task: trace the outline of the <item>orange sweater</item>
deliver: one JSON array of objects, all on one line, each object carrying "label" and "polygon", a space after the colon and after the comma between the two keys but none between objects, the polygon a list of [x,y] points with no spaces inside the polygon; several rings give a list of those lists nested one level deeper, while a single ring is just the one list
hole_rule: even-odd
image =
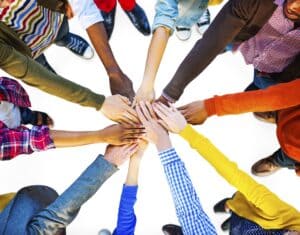
[{"label": "orange sweater", "polygon": [[213,97],[204,101],[207,112],[209,116],[216,115],[221,116],[231,114],[239,114],[249,112],[257,112],[278,110],[277,131],[277,136],[282,149],[288,156],[300,162],[300,78],[287,83],[283,83],[266,88],[268,89],[245,92]]}]

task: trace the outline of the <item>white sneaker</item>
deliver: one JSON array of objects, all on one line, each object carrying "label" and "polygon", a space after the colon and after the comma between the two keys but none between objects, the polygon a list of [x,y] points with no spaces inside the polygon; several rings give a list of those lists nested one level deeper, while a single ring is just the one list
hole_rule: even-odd
[{"label": "white sneaker", "polygon": [[198,32],[202,35],[208,28],[210,24],[210,13],[208,9],[205,10],[205,11],[199,19],[197,23],[196,24]]},{"label": "white sneaker", "polygon": [[179,39],[183,41],[188,40],[191,36],[191,30],[190,28],[180,27],[176,27],[176,35],[178,38]]}]

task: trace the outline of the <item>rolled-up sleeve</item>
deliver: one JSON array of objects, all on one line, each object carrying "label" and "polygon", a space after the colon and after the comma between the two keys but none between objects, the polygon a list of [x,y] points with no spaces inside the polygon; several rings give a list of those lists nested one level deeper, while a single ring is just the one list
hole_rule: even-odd
[{"label": "rolled-up sleeve", "polygon": [[158,0],[155,7],[155,14],[154,21],[152,26],[152,30],[154,31],[159,27],[165,27],[169,29],[170,29],[170,33],[172,34],[175,28],[176,18],[177,20],[178,14],[178,0]]},{"label": "rolled-up sleeve", "polygon": [[1,130],[0,147],[0,160],[9,160],[21,154],[30,154],[36,151],[43,151],[48,149],[55,148],[53,141],[50,136],[49,129],[47,126],[35,126],[31,129],[22,126],[15,129],[10,129],[6,128]]},{"label": "rolled-up sleeve", "polygon": [[77,17],[80,23],[84,29],[86,29],[96,23],[104,21],[100,11],[97,7],[93,0],[71,0],[69,1],[75,14],[75,17]]}]

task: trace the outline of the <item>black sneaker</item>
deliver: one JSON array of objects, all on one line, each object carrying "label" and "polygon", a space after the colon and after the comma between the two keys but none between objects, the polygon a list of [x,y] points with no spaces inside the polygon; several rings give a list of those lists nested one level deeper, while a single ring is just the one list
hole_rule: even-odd
[{"label": "black sneaker", "polygon": [[65,36],[59,41],[55,43],[56,45],[68,48],[70,50],[77,55],[85,59],[90,59],[93,57],[94,53],[92,48],[91,48],[86,40],[79,36],[69,32],[66,36]]},{"label": "black sneaker", "polygon": [[183,233],[181,227],[177,225],[171,224],[167,224],[162,227],[162,231],[163,231],[165,235],[183,235]]},{"label": "black sneaker", "polygon": [[231,199],[229,198],[225,198],[223,199],[214,205],[213,209],[215,213],[220,213],[224,212],[224,213],[228,212],[226,208],[226,204],[227,200]]},{"label": "black sneaker", "polygon": [[53,73],[56,74],[55,70],[52,68],[46,59],[45,55],[43,54],[39,55],[36,59],[35,57],[35,61],[36,61],[44,67],[46,68]]},{"label": "black sneaker", "polygon": [[138,31],[139,31],[144,35],[150,35],[151,31],[149,23],[146,15],[143,9],[137,4],[136,4],[134,8],[130,11],[125,11],[125,12],[134,26],[135,26]]},{"label": "black sneaker", "polygon": [[230,217],[226,219],[221,225],[222,232],[223,231],[228,231],[230,228]]},{"label": "black sneaker", "polygon": [[100,11],[104,20],[103,22],[105,27],[108,39],[109,40],[112,34],[114,27],[115,19],[116,7],[114,7],[110,12],[106,12],[101,10]]}]

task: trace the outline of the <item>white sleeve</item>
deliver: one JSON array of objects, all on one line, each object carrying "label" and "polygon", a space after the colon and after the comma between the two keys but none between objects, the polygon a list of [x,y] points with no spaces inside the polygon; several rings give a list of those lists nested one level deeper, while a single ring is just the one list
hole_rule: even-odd
[{"label": "white sleeve", "polygon": [[75,15],[78,19],[83,28],[86,29],[90,27],[92,25],[98,22],[102,22],[103,18],[100,11],[97,7],[93,0],[69,0],[69,4],[70,3]]}]

